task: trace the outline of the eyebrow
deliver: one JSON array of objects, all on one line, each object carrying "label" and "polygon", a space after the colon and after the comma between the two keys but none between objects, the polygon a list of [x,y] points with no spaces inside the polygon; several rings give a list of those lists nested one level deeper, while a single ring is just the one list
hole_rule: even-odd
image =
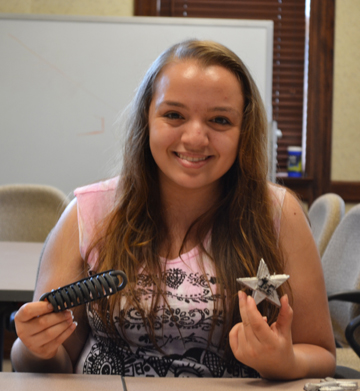
[{"label": "eyebrow", "polygon": [[212,112],[220,111],[221,112],[230,112],[235,114],[239,116],[241,116],[241,112],[231,107],[223,106],[219,106],[221,107],[215,107],[210,109],[209,111]]},{"label": "eyebrow", "polygon": [[[235,114],[241,117],[241,112],[231,107],[223,106],[217,106],[212,108],[211,108],[207,111],[214,112],[218,111],[223,112],[230,112]],[[176,107],[187,108],[189,107],[184,104],[176,101],[172,101],[166,100],[167,101],[163,101],[158,104],[157,107],[164,105],[165,105]]]},{"label": "eyebrow", "polygon": [[157,109],[159,106],[166,105],[171,106],[185,108],[189,108],[186,105],[179,102],[166,100],[165,101],[161,101],[160,103],[156,105]]}]

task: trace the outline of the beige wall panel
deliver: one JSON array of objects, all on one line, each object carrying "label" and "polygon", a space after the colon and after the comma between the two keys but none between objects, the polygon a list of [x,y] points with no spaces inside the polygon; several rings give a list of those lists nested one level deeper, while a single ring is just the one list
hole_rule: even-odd
[{"label": "beige wall panel", "polygon": [[7,13],[22,13],[45,14],[80,15],[114,16],[133,16],[133,0],[0,0],[0,12]]},{"label": "beige wall panel", "polygon": [[32,0],[0,0],[0,12],[3,13],[30,13],[31,11],[31,6]]},{"label": "beige wall panel", "polygon": [[360,30],[359,26],[360,16],[360,0],[336,0],[335,46],[334,92],[333,109],[332,167],[332,180],[347,181],[360,181],[360,65]]},{"label": "beige wall panel", "polygon": [[357,205],[356,203],[346,203],[345,206],[345,213],[346,213],[353,207]]}]

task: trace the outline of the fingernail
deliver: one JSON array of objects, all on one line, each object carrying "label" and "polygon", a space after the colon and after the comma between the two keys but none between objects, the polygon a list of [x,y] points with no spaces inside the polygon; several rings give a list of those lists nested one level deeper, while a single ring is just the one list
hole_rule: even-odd
[{"label": "fingernail", "polygon": [[66,310],[65,315],[66,316],[68,316],[70,313],[71,318],[74,319],[74,316],[72,310]]},{"label": "fingernail", "polygon": [[72,323],[76,325],[74,326],[77,327],[78,326],[78,322],[76,321],[75,321]]},{"label": "fingernail", "polygon": [[47,306],[48,309],[53,309],[53,307],[51,303],[48,303]]},{"label": "fingernail", "polygon": [[240,291],[239,292],[239,301],[244,301],[246,296],[245,293],[246,292]]},{"label": "fingernail", "polygon": [[248,295],[247,298],[247,302],[249,305],[252,301],[255,302],[254,297],[253,299],[252,295]]}]

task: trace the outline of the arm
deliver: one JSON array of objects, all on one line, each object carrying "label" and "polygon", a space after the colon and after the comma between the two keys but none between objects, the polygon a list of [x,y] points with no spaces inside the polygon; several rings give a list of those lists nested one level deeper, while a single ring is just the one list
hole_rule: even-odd
[{"label": "arm", "polygon": [[297,200],[288,193],[285,202],[280,235],[280,244],[283,248],[285,260],[285,273],[289,274],[294,299],[293,306],[294,315],[292,326],[292,331],[294,350],[302,369],[302,377],[322,377],[333,375],[335,368],[335,342],[333,334],[323,272],[320,257],[308,223]]},{"label": "arm", "polygon": [[79,249],[79,236],[77,218],[77,210],[76,199],[69,205],[54,229],[44,251],[39,270],[37,282],[32,303],[28,303],[20,308],[15,318],[16,329],[18,337],[13,346],[11,354],[11,360],[16,371],[41,372],[65,372],[72,373],[76,362],[86,341],[88,333],[88,327],[85,310],[85,306],[80,306],[73,309],[74,320],[78,323],[73,322],[71,311],[54,313],[51,306],[46,302],[38,302],[42,294],[85,277],[84,264]]},{"label": "arm", "polygon": [[291,194],[287,193],[283,208],[279,243],[283,251],[285,263],[285,273],[290,275],[290,281],[293,297],[292,309],[289,304],[287,295],[281,298],[281,307],[277,321],[269,327],[257,310],[254,300],[243,293],[239,293],[240,309],[243,322],[235,325],[230,334],[230,344],[236,358],[259,371],[262,376],[268,378],[287,379],[324,377],[332,375],[335,369],[335,347],[328,307],[325,286],[320,258],[307,221],[299,203]]}]

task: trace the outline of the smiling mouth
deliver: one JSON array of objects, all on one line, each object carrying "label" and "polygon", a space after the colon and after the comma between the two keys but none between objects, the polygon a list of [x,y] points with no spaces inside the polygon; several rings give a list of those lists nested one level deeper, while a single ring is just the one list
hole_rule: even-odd
[{"label": "smiling mouth", "polygon": [[180,153],[175,152],[175,155],[181,159],[184,160],[192,162],[198,162],[207,160],[211,156],[203,157],[192,157],[184,155],[183,155]]}]

